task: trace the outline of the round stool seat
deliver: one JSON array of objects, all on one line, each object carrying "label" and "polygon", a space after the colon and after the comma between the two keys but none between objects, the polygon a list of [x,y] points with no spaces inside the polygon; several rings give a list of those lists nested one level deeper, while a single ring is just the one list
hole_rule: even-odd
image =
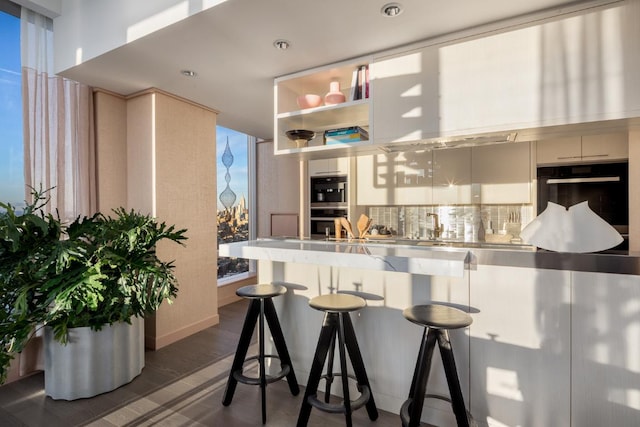
[{"label": "round stool seat", "polygon": [[241,297],[250,299],[269,298],[278,296],[284,294],[287,290],[284,286],[276,284],[259,284],[255,285],[248,285],[237,289],[236,294]]},{"label": "round stool seat", "polygon": [[342,294],[354,295],[360,297],[366,300],[379,301],[385,299],[381,296],[376,294],[359,291],[351,290],[339,290],[335,293]]},{"label": "round stool seat", "polygon": [[403,311],[403,316],[408,320],[419,325],[439,329],[455,329],[467,327],[473,322],[472,317],[463,311],[452,307],[442,305],[432,304],[430,305],[418,305],[407,308]]},{"label": "round stool seat", "polygon": [[310,307],[321,311],[338,313],[355,311],[364,308],[366,305],[366,301],[362,298],[357,296],[346,294],[325,294],[312,298],[309,302]]}]

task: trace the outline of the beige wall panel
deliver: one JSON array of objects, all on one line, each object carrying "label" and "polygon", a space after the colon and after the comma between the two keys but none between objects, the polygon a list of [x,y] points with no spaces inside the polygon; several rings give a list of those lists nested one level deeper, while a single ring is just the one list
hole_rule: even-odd
[{"label": "beige wall panel", "polygon": [[155,348],[161,347],[219,322],[217,294],[216,203],[216,154],[215,149],[216,113],[162,93],[155,93],[155,215],[163,221],[188,229],[186,247],[169,244],[159,246],[158,253],[164,260],[176,259],[176,275],[179,281],[179,294],[172,305],[164,304],[156,314]]},{"label": "beige wall panel", "polygon": [[154,172],[156,163],[154,149],[154,124],[155,118],[153,114],[154,93],[146,93],[127,100],[127,208],[137,210],[143,213],[155,214],[155,181]]},{"label": "beige wall panel", "polygon": [[[300,162],[295,156],[274,156],[273,141],[259,142],[256,149],[257,165],[256,181],[259,187],[256,193],[257,201],[257,218],[258,224],[257,237],[271,237],[271,214],[299,214],[300,200]],[[300,229],[300,223],[296,229]]]},{"label": "beige wall panel", "polygon": [[98,190],[97,195],[97,210],[108,215],[114,208],[127,205],[127,104],[125,99],[121,96],[97,90],[94,94],[96,141],[97,175]]},{"label": "beige wall panel", "polygon": [[629,198],[629,248],[633,251],[640,251],[640,193],[637,191],[632,191],[634,184],[640,182],[640,129],[634,129],[629,132],[629,181],[630,185]]}]

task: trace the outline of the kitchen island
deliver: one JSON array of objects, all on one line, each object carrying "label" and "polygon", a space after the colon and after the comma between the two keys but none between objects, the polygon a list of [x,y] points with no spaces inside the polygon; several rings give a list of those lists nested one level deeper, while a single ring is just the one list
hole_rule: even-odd
[{"label": "kitchen island", "polygon": [[[408,392],[422,330],[402,317],[402,310],[410,305],[439,302],[462,308],[473,316],[474,322],[469,328],[451,334],[466,404],[479,425],[506,426],[600,426],[604,425],[635,426],[640,418],[640,286],[639,257],[607,254],[559,254],[522,246],[441,245],[428,242],[404,242],[314,241],[294,239],[266,239],[220,245],[220,256],[233,256],[259,260],[259,282],[283,282],[293,284],[286,296],[274,299],[299,381],[305,385],[322,321],[322,314],[308,307],[308,300],[317,295],[343,290],[355,290],[382,296],[380,301],[368,301],[368,306],[352,317],[377,404],[382,409],[397,413]],[[453,426],[455,421],[446,402],[428,399],[422,416],[425,421],[436,425]],[[429,393],[448,395],[439,355],[435,354]]]}]

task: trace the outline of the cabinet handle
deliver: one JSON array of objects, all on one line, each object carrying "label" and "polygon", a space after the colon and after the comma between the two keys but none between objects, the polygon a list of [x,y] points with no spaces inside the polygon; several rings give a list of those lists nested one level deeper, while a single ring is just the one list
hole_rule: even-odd
[{"label": "cabinet handle", "polygon": [[558,156],[557,159],[560,160],[575,159],[579,159],[583,157],[581,156]]},{"label": "cabinet handle", "polygon": [[596,154],[592,155],[582,156],[584,158],[602,157],[607,157],[610,155],[608,154]]},{"label": "cabinet handle", "polygon": [[315,172],[314,175],[318,175],[331,174],[339,173],[341,171],[337,170],[333,170],[329,171]]}]

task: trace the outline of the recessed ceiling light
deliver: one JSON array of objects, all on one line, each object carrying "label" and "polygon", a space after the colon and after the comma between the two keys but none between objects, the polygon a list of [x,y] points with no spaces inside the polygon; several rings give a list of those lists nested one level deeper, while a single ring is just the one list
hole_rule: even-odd
[{"label": "recessed ceiling light", "polygon": [[394,17],[402,13],[403,9],[402,10],[402,5],[398,3],[389,3],[384,5],[381,9],[381,14],[386,17]]},{"label": "recessed ceiling light", "polygon": [[278,39],[273,42],[274,47],[280,50],[287,50],[290,46],[291,45],[289,41],[282,39]]},{"label": "recessed ceiling light", "polygon": [[191,70],[187,70],[185,69],[180,71],[182,75],[189,77],[196,77],[197,75],[197,73],[195,71]]}]

